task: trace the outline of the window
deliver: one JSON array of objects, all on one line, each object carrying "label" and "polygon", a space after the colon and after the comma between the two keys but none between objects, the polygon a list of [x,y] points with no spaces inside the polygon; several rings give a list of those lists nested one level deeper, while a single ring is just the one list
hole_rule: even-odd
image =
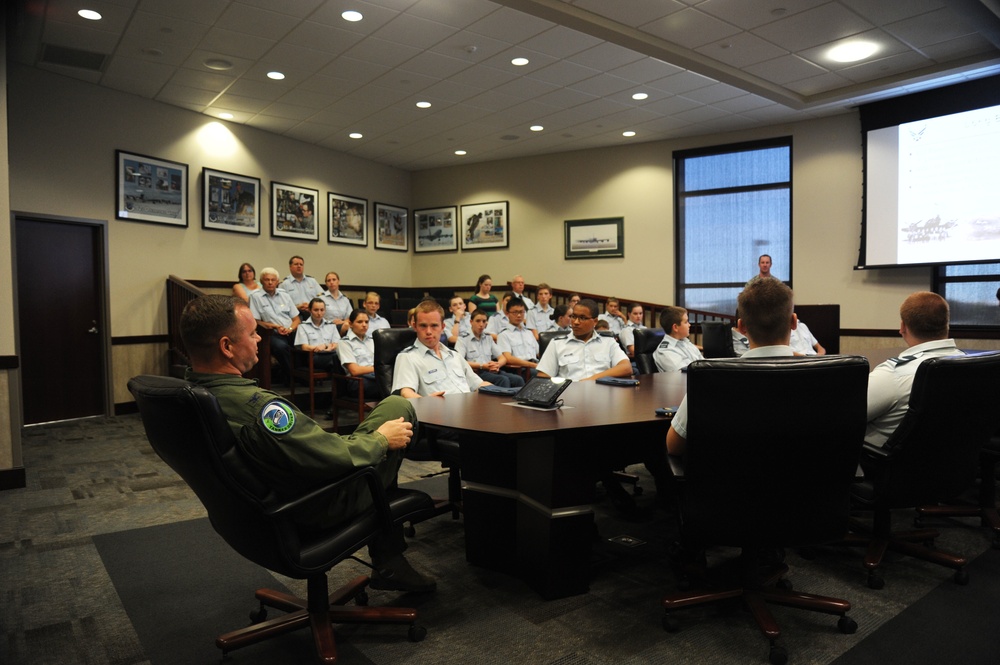
[{"label": "window", "polygon": [[685,308],[731,315],[735,312],[737,296],[747,281],[756,275],[759,255],[767,254],[772,257],[773,275],[791,285],[791,137],[779,139],[678,152],[674,153],[676,204],[676,262],[677,304]]},{"label": "window", "polygon": [[1000,323],[1000,263],[944,265],[935,269],[935,291],[947,300],[950,306],[950,318],[952,326],[984,326],[997,327]]}]

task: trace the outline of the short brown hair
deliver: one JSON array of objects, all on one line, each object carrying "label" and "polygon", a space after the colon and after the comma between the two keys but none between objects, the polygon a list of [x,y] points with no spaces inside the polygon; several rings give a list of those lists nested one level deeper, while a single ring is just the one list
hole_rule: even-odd
[{"label": "short brown hair", "polygon": [[551,296],[552,291],[551,287],[546,283],[542,282],[537,285],[536,290],[536,296],[539,291],[545,290],[549,291]]},{"label": "short brown hair", "polygon": [[444,310],[436,300],[430,299],[425,299],[418,303],[414,310],[414,320],[419,313],[427,313],[436,312],[440,315],[442,322],[444,318]]},{"label": "short brown hair", "polygon": [[673,325],[680,325],[684,316],[688,311],[684,308],[673,306],[667,306],[661,311],[659,319],[661,328],[668,334],[671,332]]},{"label": "short brown hair", "polygon": [[190,359],[206,361],[211,359],[221,337],[235,335],[238,321],[236,312],[238,308],[248,308],[247,304],[239,298],[220,295],[203,295],[187,303],[182,312],[180,320],[180,333],[183,346]]},{"label": "short brown hair", "polygon": [[914,337],[926,341],[947,338],[949,333],[949,305],[943,297],[935,293],[927,291],[920,291],[912,294],[905,299],[900,308],[900,317],[903,323]]},{"label": "short brown hair", "polygon": [[749,338],[758,346],[787,344],[790,333],[791,320],[794,306],[792,290],[780,280],[772,278],[760,279],[755,278],[750,280],[738,297],[738,311],[745,327]]}]

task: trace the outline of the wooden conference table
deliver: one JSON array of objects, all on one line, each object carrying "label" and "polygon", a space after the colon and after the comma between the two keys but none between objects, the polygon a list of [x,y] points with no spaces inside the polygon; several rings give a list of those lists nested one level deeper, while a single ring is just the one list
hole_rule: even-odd
[{"label": "wooden conference table", "polygon": [[547,600],[588,592],[590,552],[594,531],[593,502],[598,475],[609,453],[627,452],[631,443],[664,442],[670,421],[654,414],[655,408],[679,405],[686,388],[686,375],[678,372],[641,376],[637,387],[605,386],[592,381],[572,383],[562,395],[564,408],[548,412],[509,405],[511,398],[474,393],[412,399],[421,424],[458,430],[462,435],[463,502],[467,560],[474,564],[519,576]]}]

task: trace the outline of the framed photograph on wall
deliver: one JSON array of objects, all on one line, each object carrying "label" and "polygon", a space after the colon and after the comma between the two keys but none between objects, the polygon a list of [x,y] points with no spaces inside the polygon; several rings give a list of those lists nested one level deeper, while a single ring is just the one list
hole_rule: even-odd
[{"label": "framed photograph on wall", "polygon": [[624,257],[624,217],[608,218],[565,221],[565,259]]},{"label": "framed photograph on wall", "polygon": [[414,240],[414,252],[430,252],[453,251],[457,250],[457,237],[455,231],[455,225],[457,217],[457,208],[454,206],[413,210]]},{"label": "framed photograph on wall", "polygon": [[272,223],[271,236],[306,240],[318,241],[318,214],[316,208],[319,191],[273,181],[271,185]]},{"label": "framed photograph on wall", "polygon": [[463,251],[468,250],[499,248],[507,248],[509,244],[509,225],[508,204],[507,200],[498,202],[461,205],[461,247]]},{"label": "framed photograph on wall", "polygon": [[408,251],[408,209],[376,202],[375,207],[375,248],[399,251]]},{"label": "framed photograph on wall", "polygon": [[181,163],[116,150],[116,219],[150,222],[184,227],[188,226],[187,210],[188,196],[188,165]]},{"label": "framed photograph on wall", "polygon": [[369,200],[328,192],[328,215],[329,233],[328,242],[367,246],[368,242],[367,209]]},{"label": "framed photograph on wall", "polygon": [[261,182],[258,178],[225,172],[205,167],[203,171],[203,191],[202,228],[260,235],[260,225]]}]

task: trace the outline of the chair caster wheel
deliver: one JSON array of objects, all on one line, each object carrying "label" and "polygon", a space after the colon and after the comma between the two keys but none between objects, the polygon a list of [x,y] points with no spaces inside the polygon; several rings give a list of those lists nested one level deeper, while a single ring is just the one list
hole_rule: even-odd
[{"label": "chair caster wheel", "polygon": [[404,535],[409,538],[415,537],[416,533],[415,527],[411,524],[407,524],[404,528]]},{"label": "chair caster wheel", "polygon": [[420,642],[426,637],[427,631],[424,627],[414,624],[409,627],[408,632],[408,639],[412,642]]},{"label": "chair caster wheel", "polygon": [[643,488],[637,485],[633,487],[633,495],[637,496],[641,496],[643,493]]},{"label": "chair caster wheel", "polygon": [[680,626],[678,620],[674,617],[668,614],[663,617],[661,621],[664,630],[668,632],[673,633],[678,632]]},{"label": "chair caster wheel", "polygon": [[361,606],[367,606],[369,602],[369,596],[366,591],[362,591],[356,595],[354,599],[356,605]]},{"label": "chair caster wheel", "polygon": [[879,590],[883,588],[885,584],[884,578],[879,574],[873,571],[874,572],[869,573],[867,583],[869,587],[874,590]]},{"label": "chair caster wheel", "polygon": [[780,578],[775,584],[775,588],[787,591],[791,591],[794,585],[788,580],[784,578]]},{"label": "chair caster wheel", "polygon": [[854,634],[858,628],[858,624],[852,618],[842,615],[838,621],[838,628],[842,634]]},{"label": "chair caster wheel", "polygon": [[250,611],[249,616],[251,624],[255,624],[263,622],[267,617],[268,611],[263,605],[258,608]]},{"label": "chair caster wheel", "polygon": [[788,658],[787,652],[783,647],[777,646],[772,646],[769,653],[769,662],[773,665],[786,665]]},{"label": "chair caster wheel", "polygon": [[963,569],[956,571],[953,579],[955,583],[963,586],[969,584],[969,575],[967,571]]}]

